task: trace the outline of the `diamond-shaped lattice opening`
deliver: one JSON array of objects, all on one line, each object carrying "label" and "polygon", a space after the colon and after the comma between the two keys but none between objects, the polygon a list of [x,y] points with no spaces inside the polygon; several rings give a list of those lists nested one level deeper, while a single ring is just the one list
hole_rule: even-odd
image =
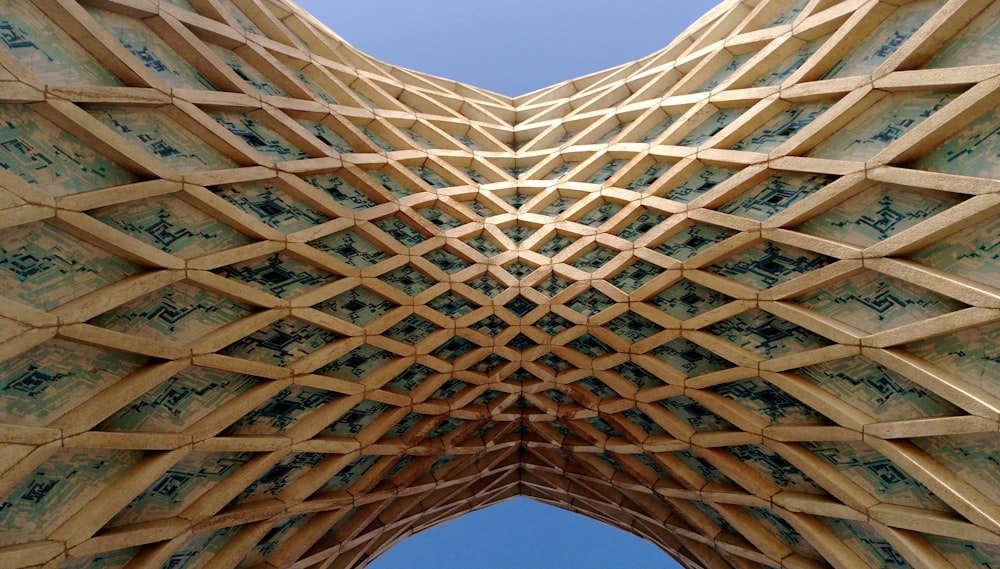
[{"label": "diamond-shaped lattice opening", "polygon": [[417,315],[411,314],[381,334],[385,337],[411,345],[415,344],[423,339],[435,331],[439,329],[436,325]]},{"label": "diamond-shaped lattice opening", "polygon": [[519,333],[507,343],[507,346],[518,351],[523,351],[531,347],[538,345],[535,341],[522,333]]},{"label": "diamond-shaped lattice opening", "polygon": [[453,185],[432,169],[425,166],[411,166],[408,169],[419,178],[435,189],[442,189]]},{"label": "diamond-shaped lattice opening", "polygon": [[518,245],[533,235],[537,230],[537,228],[526,225],[517,224],[504,227],[501,228],[501,232],[505,235],[516,245]]},{"label": "diamond-shaped lattice opening", "polygon": [[553,257],[559,253],[574,242],[575,238],[567,235],[557,233],[550,239],[537,248],[535,252],[548,257]]},{"label": "diamond-shaped lattice opening", "polygon": [[[675,165],[672,163],[661,163],[657,162],[650,165],[636,174],[624,187],[635,192],[643,193],[651,186],[662,177],[662,175]],[[623,179],[627,179],[631,176],[627,176]]]},{"label": "diamond-shaped lattice opening", "polygon": [[795,302],[813,309],[825,315],[870,333],[886,330],[928,319],[965,308],[965,304],[904,281],[873,271],[866,271],[833,284],[826,285],[821,290],[795,299]]},{"label": "diamond-shaped lattice opening", "polygon": [[369,400],[362,400],[332,423],[321,432],[319,436],[350,437],[356,436],[389,408],[388,404]]},{"label": "diamond-shaped lattice opening", "polygon": [[622,437],[621,433],[600,417],[590,417],[583,420],[591,425],[591,426],[602,434],[608,437]]},{"label": "diamond-shaped lattice opening", "polygon": [[593,227],[598,227],[617,213],[623,209],[624,205],[614,202],[602,201],[598,201],[596,207],[592,208],[585,214],[575,221],[578,223]]},{"label": "diamond-shaped lattice opening", "polygon": [[[201,210],[172,195],[153,197],[99,208],[88,212],[91,216],[120,231],[165,252],[187,259],[248,244],[251,239]],[[82,241],[70,249],[65,241],[59,243],[52,234],[55,230],[46,224],[31,223],[2,230],[8,254],[13,254],[16,244],[24,240],[23,233],[31,231],[34,246],[51,253],[60,251],[67,256],[71,250],[74,256],[87,254],[89,246]],[[309,220],[297,223],[290,219],[288,224],[282,224],[277,228],[290,231],[293,226],[301,229],[311,226]],[[92,270],[99,270],[102,264],[92,261],[80,264]],[[57,232],[64,239],[73,239],[67,234]],[[307,220],[313,219],[313,215],[302,213]],[[314,212],[325,220],[324,215]]]},{"label": "diamond-shaped lattice opening", "polygon": [[838,398],[882,421],[895,421],[961,414],[954,405],[903,376],[867,358],[856,356],[808,366],[794,370],[798,375],[818,385]]},{"label": "diamond-shaped lattice opening", "polygon": [[567,343],[568,346],[592,358],[596,358],[613,352],[614,350],[606,344],[590,334],[585,334]]},{"label": "diamond-shaped lattice opening", "polygon": [[491,354],[468,368],[485,374],[489,374],[496,370],[496,369],[509,361],[495,354]]},{"label": "diamond-shaped lattice opening", "polygon": [[656,296],[649,298],[646,302],[681,320],[686,320],[724,305],[734,300],[733,298],[695,282],[685,279],[668,288]]},{"label": "diamond-shaped lattice opening", "polygon": [[352,230],[344,230],[308,243],[312,246],[358,269],[368,267],[388,258],[388,254],[362,237],[356,232]]},{"label": "diamond-shaped lattice opening", "polygon": [[300,119],[295,120],[311,134],[340,154],[349,154],[354,153],[354,150],[348,142],[338,133],[324,123],[319,121]]},{"label": "diamond-shaped lattice opening", "polygon": [[827,100],[795,103],[783,110],[753,133],[732,146],[733,150],[767,153],[775,149],[811,123],[823,113],[831,107],[833,101]]},{"label": "diamond-shaped lattice opening", "polygon": [[495,315],[489,315],[471,326],[470,329],[491,337],[495,336],[507,328],[509,325]]},{"label": "diamond-shaped lattice opening", "polygon": [[142,271],[141,266],[100,249],[48,224],[37,222],[0,230],[0,295],[42,310],[50,310],[71,300]]},{"label": "diamond-shaped lattice opening", "polygon": [[447,361],[452,362],[459,357],[477,348],[477,345],[459,336],[454,336],[446,342],[433,351],[431,355],[438,357]]},{"label": "diamond-shaped lattice opening", "polygon": [[650,231],[663,221],[667,219],[667,215],[652,211],[641,209],[639,214],[634,217],[634,219],[618,232],[617,236],[630,241],[635,241]]},{"label": "diamond-shaped lattice opening", "polygon": [[353,460],[336,474],[319,489],[318,492],[336,492],[346,490],[359,481],[365,474],[370,469],[378,462],[381,457],[376,455],[366,455],[362,454]]},{"label": "diamond-shaped lattice opening", "polygon": [[522,318],[537,307],[539,305],[519,295],[504,305],[506,309],[519,318]]},{"label": "diamond-shaped lattice opening", "polygon": [[364,326],[372,322],[398,305],[363,287],[357,287],[314,306],[317,310],[331,315],[341,320],[360,326]]},{"label": "diamond-shaped lattice opening", "polygon": [[0,418],[4,423],[41,427],[57,419],[65,413],[139,368],[147,362],[146,358],[124,352],[118,352],[107,348],[85,345],[54,337],[0,363]]},{"label": "diamond-shaped lattice opening", "polygon": [[593,272],[602,267],[619,253],[619,252],[602,246],[597,246],[582,254],[569,264],[588,273]]},{"label": "diamond-shaped lattice opening", "polygon": [[563,278],[554,274],[544,280],[535,287],[536,290],[550,297],[554,296],[572,284],[569,280]]},{"label": "diamond-shaped lattice opening", "polygon": [[396,198],[402,198],[413,193],[411,189],[396,180],[386,173],[380,170],[365,171],[371,177]]},{"label": "diamond-shaped lattice opening", "polygon": [[657,387],[665,383],[657,377],[634,362],[628,361],[611,368],[613,372],[616,372],[630,382],[640,389],[651,387]]},{"label": "diamond-shaped lattice opening", "polygon": [[806,329],[759,309],[753,309],[709,326],[707,330],[717,336],[762,357],[774,358],[832,344],[829,340]]},{"label": "diamond-shaped lattice opening", "polygon": [[283,366],[308,354],[332,342],[339,336],[335,333],[289,317],[280,320],[237,341],[220,351],[221,354],[279,366]]},{"label": "diamond-shaped lattice opening", "polygon": [[306,181],[330,195],[338,204],[351,211],[359,211],[377,205],[373,198],[334,174],[322,174],[303,177]]},{"label": "diamond-shaped lattice opening", "polygon": [[259,181],[211,187],[212,191],[245,212],[256,217],[265,224],[287,234],[292,233],[324,223],[330,219],[327,215],[281,189],[277,184],[267,181]]},{"label": "diamond-shaped lattice opening", "polygon": [[738,169],[718,166],[704,166],[673,188],[664,196],[668,199],[687,204],[704,194],[736,173]]},{"label": "diamond-shaped lattice opening", "polygon": [[554,336],[574,326],[574,324],[570,321],[557,314],[550,312],[538,320],[535,325],[550,336]]},{"label": "diamond-shaped lattice opening", "polygon": [[719,211],[759,221],[763,221],[784,210],[834,181],[837,177],[820,174],[796,173],[782,173],[770,177],[741,195],[719,207]]},{"label": "diamond-shaped lattice opening", "polygon": [[222,434],[226,436],[235,435],[269,435],[282,433],[320,407],[334,400],[338,394],[328,391],[294,385],[284,389],[225,429]]},{"label": "diamond-shaped lattice opening", "polygon": [[436,249],[423,255],[423,258],[431,263],[447,274],[454,274],[472,265],[470,262],[445,249]]},{"label": "diamond-shaped lattice opening", "polygon": [[478,307],[474,303],[452,291],[448,291],[427,303],[427,306],[450,318],[455,319],[466,314],[470,313]]},{"label": "diamond-shaped lattice opening", "polygon": [[360,381],[380,367],[392,361],[397,356],[392,353],[367,344],[364,344],[319,369],[315,373],[331,376],[351,381]]},{"label": "diamond-shaped lattice opening", "polygon": [[271,159],[280,162],[288,160],[305,160],[310,156],[280,135],[262,121],[257,119],[254,115],[228,111],[209,111],[208,114],[229,131],[238,137],[250,147]]},{"label": "diamond-shaped lattice opening", "polygon": [[484,295],[490,298],[494,298],[506,289],[506,287],[487,274],[484,274],[466,283],[470,287]]},{"label": "diamond-shaped lattice opening", "polygon": [[484,234],[464,240],[464,242],[487,257],[493,257],[503,252],[503,249],[491,239]]},{"label": "diamond-shaped lattice opening", "polygon": [[589,376],[571,384],[571,387],[577,387],[584,390],[598,399],[603,400],[614,397],[618,397],[618,393],[608,386],[601,380],[593,376]]},{"label": "diamond-shaped lattice opening", "polygon": [[596,289],[591,288],[576,297],[566,305],[570,308],[589,317],[593,316],[614,305],[614,301],[604,293]]},{"label": "diamond-shaped lattice opening", "polygon": [[[432,440],[443,437],[456,429],[466,421],[457,418],[451,417],[441,423],[427,436],[427,440]],[[431,472],[449,462],[453,457],[445,455],[432,464],[428,471]]]},{"label": "diamond-shaped lattice opening", "polygon": [[454,378],[450,378],[428,397],[430,399],[445,400],[453,397],[465,388],[470,384]]},{"label": "diamond-shaped lattice opening", "polygon": [[620,414],[640,429],[645,436],[657,436],[666,434],[666,430],[638,408],[634,407],[624,411]]},{"label": "diamond-shaped lattice opening", "polygon": [[555,180],[577,166],[580,162],[572,161],[566,161],[568,162],[563,162],[545,174],[542,178],[548,180]]},{"label": "diamond-shaped lattice opening", "polygon": [[912,188],[892,184],[880,183],[821,213],[799,226],[794,230],[863,247],[874,244],[913,226],[959,203],[964,199],[961,195],[920,188]]},{"label": "diamond-shaped lattice opening", "polygon": [[446,230],[460,227],[464,222],[458,219],[449,213],[435,206],[422,208],[417,210],[417,213],[429,221],[442,230]]},{"label": "diamond-shaped lattice opening", "polygon": [[[205,367],[193,366],[186,369],[148,391],[121,408],[98,425],[97,430],[106,431],[137,432],[179,432],[212,412],[227,401],[257,384],[257,379],[247,375]],[[116,367],[106,360],[99,363],[112,367],[128,369],[130,358],[125,358]],[[10,396],[9,388],[3,385],[0,389],[0,401]],[[58,407],[54,405],[44,415],[57,411]],[[0,418],[6,414],[0,406]],[[35,378],[45,378],[36,372]],[[0,372],[5,371],[4,365],[0,365]],[[27,378],[16,378],[22,382]],[[13,382],[7,385],[18,385]],[[22,407],[22,412],[28,410]]]},{"label": "diamond-shaped lattice opening", "polygon": [[567,210],[580,200],[578,198],[561,196],[550,202],[541,209],[538,213],[545,215],[554,217],[559,215]]},{"label": "diamond-shaped lattice opening", "polygon": [[427,239],[427,237],[413,226],[411,222],[404,221],[404,216],[391,216],[375,221],[374,225],[403,245],[409,248],[414,247]]},{"label": "diamond-shaped lattice opening", "polygon": [[613,159],[605,164],[585,179],[585,183],[602,184],[606,182],[617,173],[620,168],[626,164],[629,160],[621,159]]},{"label": "diamond-shaped lattice opening", "polygon": [[770,288],[827,265],[833,260],[829,257],[794,247],[769,241],[765,241],[728,257],[705,269],[708,271],[726,277],[745,285],[760,289]]},{"label": "diamond-shaped lattice opening", "polygon": [[927,266],[994,287],[1000,287],[1000,272],[996,268],[997,255],[985,253],[995,249],[997,245],[997,236],[1000,232],[1000,218],[993,217],[971,225],[960,231],[940,239],[936,242],[906,257]]},{"label": "diamond-shaped lattice opening", "polygon": [[747,109],[735,108],[720,108],[712,115],[693,129],[690,133],[676,144],[680,146],[699,146],[718,133],[738,118]]},{"label": "diamond-shaped lattice opening", "polygon": [[696,376],[733,367],[732,363],[699,345],[684,338],[678,338],[654,349],[651,354],[690,376]]},{"label": "diamond-shaped lattice opening", "polygon": [[[499,195],[500,198],[514,209],[518,210],[535,196],[535,194],[518,191],[513,193]],[[521,174],[514,174],[515,179]],[[523,169],[520,171],[523,173]]]},{"label": "diamond-shaped lattice opening", "polygon": [[549,398],[553,402],[558,405],[563,405],[573,403],[573,399],[568,396],[562,392],[555,389],[549,389],[542,392],[542,394]]},{"label": "diamond-shaped lattice opening", "polygon": [[532,273],[538,267],[521,261],[516,261],[503,266],[505,267],[503,268],[514,277],[520,280]]},{"label": "diamond-shaped lattice opening", "polygon": [[629,311],[616,317],[607,323],[606,327],[616,334],[628,341],[633,343],[651,336],[663,330],[663,327],[648,319],[632,311]]},{"label": "diamond-shaped lattice opening", "polygon": [[611,283],[626,293],[631,293],[650,281],[658,275],[662,273],[665,269],[646,261],[640,259],[630,265],[611,278]]},{"label": "diamond-shaped lattice opening", "polygon": [[573,367],[571,364],[562,358],[552,353],[548,353],[539,357],[536,361],[550,368],[557,373]]},{"label": "diamond-shaped lattice opening", "polygon": [[378,277],[382,281],[410,296],[414,296],[430,288],[435,284],[432,280],[411,265],[408,264],[388,272]]},{"label": "diamond-shaped lattice opening", "polygon": [[488,390],[473,400],[472,403],[478,405],[488,405],[492,403],[500,397],[503,393],[497,390]]},{"label": "diamond-shaped lattice opening", "polygon": [[330,455],[320,453],[291,453],[282,459],[267,472],[248,486],[235,498],[230,502],[229,506],[252,502],[280,494],[286,487],[303,476]]},{"label": "diamond-shaped lattice opening", "polygon": [[414,412],[410,412],[405,416],[386,432],[382,437],[389,439],[397,439],[407,435],[419,423],[423,420],[424,416],[421,414]]},{"label": "diamond-shaped lattice opening", "polygon": [[665,240],[657,246],[656,250],[677,260],[684,261],[691,258],[710,247],[736,234],[735,231],[699,222],[694,222]]},{"label": "diamond-shaped lattice opening", "polygon": [[710,390],[734,401],[750,411],[776,425],[791,425],[810,424],[814,425],[833,424],[825,416],[764,380],[759,378],[752,378],[724,384]]},{"label": "diamond-shaped lattice opening", "polygon": [[710,411],[696,401],[685,395],[659,400],[658,404],[679,418],[697,432],[728,430],[734,430],[735,426],[721,417]]},{"label": "diamond-shaped lattice opening", "polygon": [[406,368],[405,370],[395,375],[393,379],[381,387],[391,392],[407,394],[419,386],[436,371],[421,364],[415,363]]},{"label": "diamond-shaped lattice opening", "polygon": [[208,333],[250,314],[252,310],[250,306],[236,302],[220,295],[196,287],[184,282],[173,284],[133,300],[91,319],[88,323],[121,333],[134,335],[143,338],[175,344],[185,344],[194,341]]},{"label": "diamond-shaped lattice opening", "polygon": [[337,276],[318,269],[306,263],[279,253],[238,263],[217,269],[212,272],[222,276],[245,283],[253,287],[270,293],[281,298],[291,297],[314,288],[336,280]]}]

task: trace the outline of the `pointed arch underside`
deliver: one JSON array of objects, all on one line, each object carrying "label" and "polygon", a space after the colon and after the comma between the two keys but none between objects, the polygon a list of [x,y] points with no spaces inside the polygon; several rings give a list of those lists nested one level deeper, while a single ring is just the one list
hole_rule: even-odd
[{"label": "pointed arch underside", "polygon": [[1000,271],[997,267],[1000,197],[1000,3],[983,0],[726,0],[662,50],[641,60],[515,98],[385,64],[360,53],[286,0],[3,0],[0,101],[0,568],[359,568],[412,532],[515,495],[527,496],[606,521],[650,540],[690,568],[983,568],[1000,562]]}]

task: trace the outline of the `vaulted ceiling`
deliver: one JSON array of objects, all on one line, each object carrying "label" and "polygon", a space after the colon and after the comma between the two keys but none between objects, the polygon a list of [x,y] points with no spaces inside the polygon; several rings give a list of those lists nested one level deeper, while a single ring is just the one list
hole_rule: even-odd
[{"label": "vaulted ceiling", "polygon": [[1000,3],[983,0],[727,0],[662,50],[644,59],[513,99],[372,60],[286,0],[0,0],[0,477],[0,568],[357,568],[416,531],[519,494],[585,514],[646,538],[690,568],[980,568],[1000,564],[1000,109]]}]

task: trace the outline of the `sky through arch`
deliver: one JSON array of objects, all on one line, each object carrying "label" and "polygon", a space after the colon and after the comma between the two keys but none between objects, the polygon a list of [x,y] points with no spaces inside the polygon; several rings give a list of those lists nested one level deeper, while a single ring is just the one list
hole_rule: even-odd
[{"label": "sky through arch", "polygon": [[718,0],[619,0],[613,3],[600,0],[506,0],[499,2],[460,0],[379,0],[357,1],[301,0],[297,3],[359,50],[389,63],[460,81],[507,95],[515,96],[640,58],[668,45],[688,26],[718,4]]},{"label": "sky through arch", "polygon": [[571,512],[524,498],[517,498],[473,512],[415,535],[401,542],[369,565],[369,569],[613,569],[623,568],[644,569],[672,569],[682,567],[653,545],[637,537],[610,526]]}]

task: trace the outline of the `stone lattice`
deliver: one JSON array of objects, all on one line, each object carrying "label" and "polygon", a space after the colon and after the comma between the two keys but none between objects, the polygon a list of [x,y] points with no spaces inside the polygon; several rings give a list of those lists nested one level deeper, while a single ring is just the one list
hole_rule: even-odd
[{"label": "stone lattice", "polygon": [[977,568],[1000,566],[1000,109],[1000,2],[984,0],[727,0],[663,50],[644,59],[515,98],[395,67],[361,54],[286,0],[0,0],[0,423],[0,568],[359,568],[409,534],[519,494],[588,515],[646,538],[691,568]]}]

